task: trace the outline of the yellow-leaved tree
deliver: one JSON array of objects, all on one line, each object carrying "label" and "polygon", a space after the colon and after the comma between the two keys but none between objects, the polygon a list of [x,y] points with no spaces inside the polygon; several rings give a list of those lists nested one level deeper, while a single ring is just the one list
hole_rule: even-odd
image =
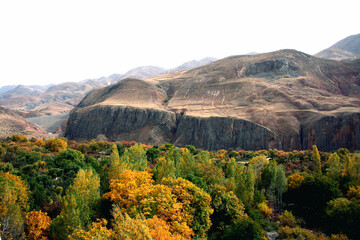
[{"label": "yellow-leaved tree", "polygon": [[[138,214],[141,213],[144,218],[149,219],[156,216],[166,222],[168,225],[170,233],[174,236],[179,235],[185,239],[190,239],[193,234],[193,230],[189,227],[188,223],[192,223],[195,213],[191,205],[192,201],[181,201],[173,187],[160,184],[154,185],[154,181],[150,173],[143,171],[136,171],[126,170],[120,175],[119,179],[110,180],[110,191],[102,196],[111,201],[116,205],[113,211],[113,215],[119,212],[123,215],[120,219],[130,221],[128,217],[134,220],[140,221]],[[205,203],[209,199],[205,197]],[[172,183],[169,179],[169,186]],[[193,206],[197,205],[194,201]],[[184,193],[188,190],[184,189]],[[205,221],[207,219],[205,215]]]},{"label": "yellow-leaved tree", "polygon": [[28,201],[29,197],[29,193],[27,185],[22,181],[20,177],[13,175],[8,172],[4,173],[5,172],[0,171],[0,233],[1,239],[9,239],[16,238],[22,235],[24,230],[25,215],[29,208],[29,204]]},{"label": "yellow-leaved tree", "polygon": [[107,223],[107,219],[97,219],[97,221],[93,222],[88,232],[82,229],[76,229],[69,237],[70,240],[106,240],[113,239],[113,230],[109,229],[106,227]]}]

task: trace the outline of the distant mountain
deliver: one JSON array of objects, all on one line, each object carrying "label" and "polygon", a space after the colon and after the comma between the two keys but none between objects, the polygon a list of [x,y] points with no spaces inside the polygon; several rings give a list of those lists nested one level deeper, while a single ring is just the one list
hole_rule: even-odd
[{"label": "distant mountain", "polygon": [[330,59],[340,61],[346,61],[355,59],[360,58],[360,34],[356,34],[358,35],[353,35],[341,40],[330,47],[314,55],[317,57],[328,59]]},{"label": "distant mountain", "polygon": [[107,87],[94,90],[88,94],[70,114],[65,135],[71,139],[92,139],[103,133],[109,140],[137,141],[147,144],[161,144],[169,142],[179,146],[192,145],[198,148],[213,150],[233,148],[250,150],[275,148],[285,150],[310,149],[315,143],[321,151],[329,151],[343,147],[353,150],[360,149],[360,61],[341,62],[322,59],[294,50],[281,50],[263,54],[235,56],[225,58],[194,69],[160,75],[145,80],[129,78]]},{"label": "distant mountain", "polygon": [[[116,83],[125,78],[133,78],[144,79],[166,73],[193,68],[206,64],[217,59],[214,58],[205,58],[198,61],[194,60],[173,69],[167,69],[155,66],[143,66],[132,69],[123,74],[113,74],[107,77],[103,77],[94,79],[88,79],[78,82],[66,82],[55,85],[39,86],[35,85],[29,86],[20,85],[16,86],[5,86],[1,88],[3,91],[0,95],[0,106],[19,111],[22,111],[23,116],[62,114],[68,112],[79,103],[84,96],[90,91]],[[38,111],[39,114],[35,114],[34,111]]]},{"label": "distant mountain", "polygon": [[155,76],[163,73],[167,71],[165,70],[167,69],[155,66],[143,66],[135,68],[134,68],[122,75],[122,79],[129,78],[136,78],[143,79]]},{"label": "distant mountain", "polygon": [[39,96],[45,91],[34,88],[30,87],[31,86],[18,85],[18,86],[0,94],[0,99],[12,97],[17,96],[27,97],[34,96]]},{"label": "distant mountain", "polygon": [[207,57],[200,60],[195,60],[189,61],[177,67],[173,68],[168,71],[168,73],[173,72],[179,71],[186,70],[202,66],[215,61],[217,60],[216,58],[208,57]]},{"label": "distant mountain", "polygon": [[16,87],[18,85],[8,85],[0,87],[0,94],[1,94],[12,89]]},{"label": "distant mountain", "polygon": [[359,54],[360,54],[360,34],[355,34],[357,35],[354,35],[347,37],[331,46],[330,48],[335,48],[347,51],[352,53]]},{"label": "distant mountain", "polygon": [[335,48],[328,48],[314,55],[317,57],[321,58],[334,60],[339,61],[347,61],[356,59],[360,57],[360,55],[343,50]]}]

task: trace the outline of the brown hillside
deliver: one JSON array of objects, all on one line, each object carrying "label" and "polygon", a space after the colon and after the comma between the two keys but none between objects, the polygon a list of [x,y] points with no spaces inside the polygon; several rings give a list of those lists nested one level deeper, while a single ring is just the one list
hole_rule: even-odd
[{"label": "brown hillside", "polygon": [[33,136],[39,136],[47,133],[45,132],[35,125],[29,122],[19,115],[11,111],[4,108],[0,107],[0,138],[4,138],[10,136],[14,134],[19,134]]},{"label": "brown hillside", "polygon": [[[336,130],[326,129],[317,125],[323,121],[330,126],[327,119],[338,119],[332,124],[338,124],[338,132],[347,125],[350,115],[359,113],[360,101],[359,97],[360,89],[359,69],[352,64],[321,59],[293,50],[283,50],[275,52],[255,55],[229,57],[195,69],[162,75],[145,80],[128,79],[123,83],[116,84],[88,94],[71,115],[67,131],[68,136],[74,138],[88,138],[90,134],[106,134],[100,127],[98,132],[89,129],[81,130],[76,122],[92,121],[87,115],[90,109],[100,106],[110,106],[135,107],[139,109],[149,108],[160,111],[176,114],[176,121],[170,137],[166,137],[179,144],[185,143],[187,138],[177,130],[182,121],[190,121],[190,117],[201,119],[209,119],[214,117],[236,119],[253,123],[253,129],[263,128],[274,136],[272,140],[267,140],[266,147],[272,147],[288,149],[295,148],[307,148],[318,141],[321,147],[326,148],[323,138],[329,139],[332,135],[330,148],[336,145]],[[194,138],[187,143],[202,147],[207,147],[206,139]],[[154,121],[148,124],[142,124],[141,128],[153,129]],[[243,147],[235,145],[229,139],[229,143],[223,147]],[[341,144],[358,144],[343,139]],[[133,139],[147,142],[148,137]],[[217,126],[208,126],[208,130],[212,131]],[[223,145],[219,144],[210,148],[218,148]],[[258,146],[250,146],[256,150]],[[105,121],[100,124],[110,124]],[[108,136],[113,139],[117,136]],[[351,136],[356,139],[360,136]],[[313,132],[319,133],[314,136]]]}]

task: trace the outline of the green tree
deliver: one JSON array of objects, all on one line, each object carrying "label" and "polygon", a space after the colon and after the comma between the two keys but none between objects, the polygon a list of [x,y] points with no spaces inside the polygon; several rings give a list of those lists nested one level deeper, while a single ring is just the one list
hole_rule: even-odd
[{"label": "green tree", "polygon": [[310,175],[304,179],[299,187],[294,189],[289,189],[284,195],[284,199],[287,205],[287,209],[292,211],[296,216],[301,217],[307,222],[310,227],[319,227],[324,226],[324,218],[326,215],[325,210],[327,202],[342,195],[336,183],[327,177],[323,175]]},{"label": "green tree", "polygon": [[236,188],[235,189],[235,193],[238,198],[244,203],[250,203],[253,201],[255,189],[256,177],[256,172],[251,164],[250,163],[247,167],[242,164],[237,166],[236,175],[234,179]]},{"label": "green tree", "polygon": [[58,168],[59,172],[56,177],[60,177],[58,183],[65,189],[69,186],[75,177],[78,171],[85,166],[85,159],[83,154],[79,151],[71,149],[67,149],[67,150],[62,151],[55,157],[53,162],[54,162],[55,167]]},{"label": "green tree", "polygon": [[263,168],[261,174],[259,184],[265,191],[266,195],[270,202],[274,207],[275,211],[281,211],[282,207],[282,198],[283,194],[287,187],[287,180],[285,174],[284,168],[281,165],[277,166],[276,163],[272,163],[274,164],[269,164]]},{"label": "green tree", "polygon": [[360,239],[360,228],[359,230],[360,222],[360,201],[355,199],[349,200],[345,198],[338,198],[330,201],[327,205],[326,212],[329,219],[327,227],[328,231],[333,233],[337,233],[341,232],[344,233],[352,239]]},{"label": "green tree", "polygon": [[155,163],[158,158],[161,157],[161,153],[159,149],[154,147],[150,148],[146,151],[147,160],[151,163]]},{"label": "green tree", "polygon": [[209,239],[221,239],[224,233],[226,226],[231,225],[237,224],[237,222],[241,221],[243,217],[246,217],[244,206],[241,202],[232,191],[227,191],[225,187],[218,185],[212,185],[210,194],[212,199],[211,206],[214,210],[214,212],[211,216],[211,221],[212,225],[209,231]]},{"label": "green tree", "polygon": [[74,180],[74,182],[66,191],[66,195],[61,200],[61,214],[54,220],[53,224],[52,233],[60,239],[67,239],[67,236],[71,234],[75,229],[82,229],[87,230],[87,227],[90,226],[91,221],[96,215],[96,210],[100,202],[100,183],[98,175],[91,170],[80,170]]}]

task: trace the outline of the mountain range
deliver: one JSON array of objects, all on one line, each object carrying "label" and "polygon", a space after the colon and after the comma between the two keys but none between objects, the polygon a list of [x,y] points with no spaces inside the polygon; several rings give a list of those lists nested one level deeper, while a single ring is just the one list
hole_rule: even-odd
[{"label": "mountain range", "polygon": [[89,92],[94,89],[104,87],[130,77],[142,79],[157,75],[197,67],[211,62],[217,59],[208,57],[200,60],[193,60],[171,69],[167,69],[155,66],[148,66],[138,67],[130,70],[124,74],[114,74],[107,77],[103,77],[94,79],[87,79],[80,82],[66,82],[55,85],[41,86],[36,86],[12,85],[0,87],[0,106],[17,111],[24,116],[29,117],[42,116],[47,115],[62,114],[69,111],[80,102],[83,97]]},{"label": "mountain range", "polygon": [[[69,118],[62,124],[66,138],[80,140],[104,136],[113,141],[121,140],[134,141],[150,144],[172,143],[181,146],[190,144],[203,149],[216,150],[224,148],[243,149],[249,150],[274,148],[286,150],[301,149],[309,149],[315,143],[322,152],[344,147],[354,150],[360,149],[360,61],[358,57],[360,46],[358,34],[342,40],[314,56],[294,50],[287,49],[268,53],[233,56],[218,60],[210,58],[186,63],[174,69],[164,69],[159,67],[147,66],[133,69],[124,74],[114,74],[108,77],[87,80],[77,83],[63,83],[43,89],[37,87],[17,86],[0,94],[0,104],[17,110],[13,113],[28,117],[36,123],[46,122],[49,129],[57,129],[70,111]],[[55,116],[43,120],[41,115],[51,115]],[[55,120],[59,125],[48,123]]]}]

